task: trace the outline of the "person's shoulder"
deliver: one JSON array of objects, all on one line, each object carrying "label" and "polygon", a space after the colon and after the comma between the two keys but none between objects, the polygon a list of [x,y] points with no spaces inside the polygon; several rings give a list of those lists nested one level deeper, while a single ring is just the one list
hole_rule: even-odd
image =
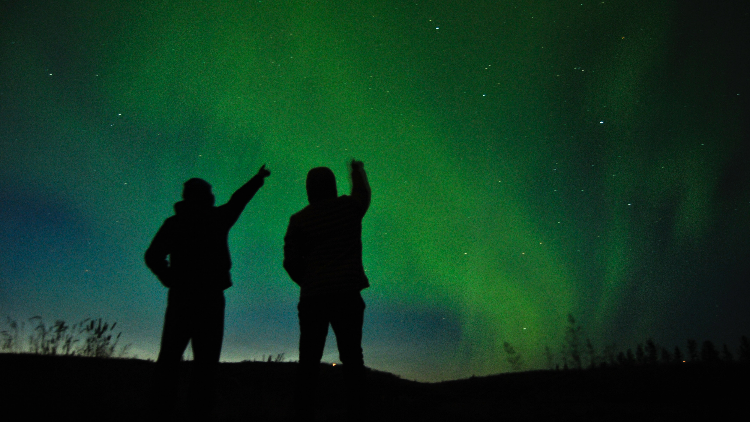
[{"label": "person's shoulder", "polygon": [[179,232],[180,220],[177,215],[173,215],[166,218],[161,225],[158,231],[158,236],[172,236],[175,232]]},{"label": "person's shoulder", "polygon": [[342,206],[353,209],[359,212],[365,211],[364,205],[357,199],[349,195],[342,195],[337,199],[341,200]]},{"label": "person's shoulder", "polygon": [[348,195],[343,195],[315,204],[315,212],[324,213],[337,213],[343,210],[358,210],[362,207],[357,200]]},{"label": "person's shoulder", "polygon": [[162,226],[171,226],[178,223],[179,222],[181,218],[177,215],[173,215],[166,218],[163,223]]},{"label": "person's shoulder", "polygon": [[221,217],[233,213],[235,208],[230,201],[226,203],[218,206],[214,206],[209,210],[206,214],[214,218]]},{"label": "person's shoulder", "polygon": [[311,213],[311,205],[308,205],[296,212],[291,215],[290,220],[298,220],[303,218],[307,215]]}]

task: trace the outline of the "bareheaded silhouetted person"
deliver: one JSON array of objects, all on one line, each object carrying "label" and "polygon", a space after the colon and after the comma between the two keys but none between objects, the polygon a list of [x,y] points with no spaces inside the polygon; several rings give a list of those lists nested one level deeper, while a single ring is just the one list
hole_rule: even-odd
[{"label": "bareheaded silhouetted person", "polygon": [[328,167],[317,167],[308,172],[306,183],[309,205],[291,216],[284,240],[284,267],[293,281],[301,287],[298,308],[300,331],[298,380],[295,395],[295,409],[297,420],[314,420],[317,377],[329,326],[334,330],[343,367],[346,390],[344,396],[347,414],[350,420],[359,420],[362,416],[365,370],[361,344],[365,304],[359,292],[369,286],[362,263],[362,220],[370,205],[371,193],[363,163],[355,160],[350,162],[352,186],[351,195],[338,196],[334,174]]},{"label": "bareheaded silhouetted person", "polygon": [[145,253],[146,264],[168,290],[168,299],[159,355],[157,361],[151,410],[155,418],[167,417],[174,409],[178,391],[178,367],[188,342],[192,342],[194,362],[189,391],[190,414],[196,420],[206,420],[214,405],[213,377],[219,361],[223,339],[225,304],[224,290],[232,285],[230,273],[231,262],[228,244],[228,234],[248,203],[263,185],[265,178],[271,174],[263,165],[257,174],[235,192],[227,203],[217,207],[210,183],[198,178],[189,179],[184,185],[183,200],[175,204],[175,215],[166,219]]}]

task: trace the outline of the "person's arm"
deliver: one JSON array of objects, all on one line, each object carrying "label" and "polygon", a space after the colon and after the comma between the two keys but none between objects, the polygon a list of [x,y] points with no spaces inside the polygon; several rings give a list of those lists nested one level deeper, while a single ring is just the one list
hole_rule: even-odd
[{"label": "person's arm", "polygon": [[270,171],[266,169],[264,164],[259,170],[257,174],[235,192],[227,203],[223,206],[229,210],[231,223],[234,224],[251,199],[264,184],[264,179],[270,175]]},{"label": "person's arm", "polygon": [[172,275],[169,263],[167,257],[170,251],[168,237],[166,228],[166,221],[155,236],[145,254],[145,262],[147,266],[156,276],[165,287],[172,287]]},{"label": "person's arm", "polygon": [[304,243],[300,230],[294,226],[293,222],[291,219],[284,239],[284,255],[283,266],[293,281],[301,287],[304,281],[305,272]]},{"label": "person's arm", "polygon": [[352,188],[351,197],[358,201],[363,207],[363,212],[366,212],[369,207],[371,200],[371,190],[364,167],[363,161],[351,160],[351,172]]}]

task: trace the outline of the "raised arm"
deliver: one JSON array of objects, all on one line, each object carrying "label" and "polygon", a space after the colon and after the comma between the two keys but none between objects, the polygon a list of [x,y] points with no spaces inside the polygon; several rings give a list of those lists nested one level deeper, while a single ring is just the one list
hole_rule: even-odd
[{"label": "raised arm", "polygon": [[364,167],[363,161],[352,160],[350,164],[351,166],[351,172],[352,188],[351,197],[361,203],[365,212],[366,212],[369,207],[371,200],[371,190]]},{"label": "raised arm", "polygon": [[259,170],[257,174],[235,192],[224,207],[228,208],[231,215],[232,224],[237,220],[244,209],[257,192],[264,184],[264,179],[270,175],[270,171],[266,169],[264,164]]}]

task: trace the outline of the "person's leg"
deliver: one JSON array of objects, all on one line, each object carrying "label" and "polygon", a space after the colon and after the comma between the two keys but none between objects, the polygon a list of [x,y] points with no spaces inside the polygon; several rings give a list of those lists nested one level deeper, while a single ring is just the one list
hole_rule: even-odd
[{"label": "person's leg", "polygon": [[173,411],[176,403],[179,387],[179,366],[182,356],[191,336],[188,304],[180,297],[170,291],[168,295],[168,301],[161,341],[160,351],[157,359],[151,397],[151,408],[157,418],[165,416]]},{"label": "person's leg", "polygon": [[331,324],[336,336],[340,359],[343,365],[346,392],[345,393],[347,413],[350,420],[361,420],[365,395],[365,370],[362,347],[361,346],[365,304],[359,293],[342,295],[337,298],[337,302],[330,307],[332,311]]},{"label": "person's leg", "polygon": [[351,293],[344,295],[338,295],[331,303],[329,307],[331,313],[330,322],[332,328],[336,336],[340,358],[343,365],[358,366],[364,366],[363,353],[361,345],[364,318],[365,304],[359,293]]},{"label": "person's leg", "polygon": [[225,311],[225,299],[222,291],[194,298],[194,307],[195,311],[193,318],[194,334],[192,338],[192,346],[194,357],[189,394],[189,400],[192,418],[196,420],[207,420],[215,405],[215,376],[220,357],[223,339]]},{"label": "person's leg", "polygon": [[305,298],[300,300],[298,307],[300,328],[299,362],[295,394],[295,417],[300,421],[310,421],[314,419],[315,411],[317,384],[318,374],[327,336],[329,323],[326,306],[320,300]]}]

